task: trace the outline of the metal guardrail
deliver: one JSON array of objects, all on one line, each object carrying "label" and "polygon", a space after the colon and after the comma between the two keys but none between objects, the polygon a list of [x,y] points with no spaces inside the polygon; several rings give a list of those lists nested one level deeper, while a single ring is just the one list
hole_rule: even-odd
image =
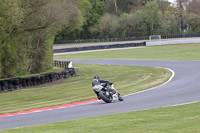
[{"label": "metal guardrail", "polygon": [[62,67],[66,69],[69,68],[73,67],[69,65],[72,65],[69,63],[73,63],[70,61],[62,61],[54,60],[54,66],[58,67]]}]

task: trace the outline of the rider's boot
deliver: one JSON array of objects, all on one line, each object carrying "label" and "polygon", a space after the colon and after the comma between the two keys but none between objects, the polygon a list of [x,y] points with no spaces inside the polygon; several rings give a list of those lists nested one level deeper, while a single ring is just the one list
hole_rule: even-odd
[{"label": "rider's boot", "polygon": [[123,101],[124,100],[122,96],[117,92],[117,94],[119,98],[118,97],[119,101]]},{"label": "rider's boot", "polygon": [[98,99],[101,100],[101,99],[98,92],[94,91],[96,94]]},{"label": "rider's boot", "polygon": [[97,97],[100,101],[101,99],[99,95],[98,94]]}]

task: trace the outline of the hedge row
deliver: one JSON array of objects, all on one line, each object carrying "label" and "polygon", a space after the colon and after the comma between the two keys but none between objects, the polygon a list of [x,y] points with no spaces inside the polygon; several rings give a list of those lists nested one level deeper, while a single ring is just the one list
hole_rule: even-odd
[{"label": "hedge row", "polygon": [[75,76],[75,72],[74,68],[69,68],[60,72],[56,72],[50,73],[34,76],[22,78],[13,78],[4,80],[0,80],[0,92],[10,91],[24,88],[36,86],[48,83],[54,82],[61,79],[65,78],[69,78],[70,77]]},{"label": "hedge row", "polygon": [[142,46],[146,46],[146,42],[137,42],[133,43],[127,43],[111,44],[105,44],[97,45],[99,44],[88,46],[81,46],[81,45],[77,47],[71,47],[58,49],[54,49],[53,52],[56,53],[70,52],[79,51],[91,50],[104,49],[117,48],[132,47]]}]

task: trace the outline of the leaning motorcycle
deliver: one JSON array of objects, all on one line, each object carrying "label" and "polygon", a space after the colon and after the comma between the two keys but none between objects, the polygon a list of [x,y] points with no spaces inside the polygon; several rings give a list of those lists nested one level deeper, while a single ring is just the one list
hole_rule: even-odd
[{"label": "leaning motorcycle", "polygon": [[120,95],[115,89],[111,89],[115,87],[114,86],[113,84],[111,85],[107,85],[105,88],[104,85],[98,85],[94,86],[94,90],[99,93],[99,96],[104,102],[109,103],[110,103],[115,100],[123,101],[124,100],[122,96],[120,96]]}]

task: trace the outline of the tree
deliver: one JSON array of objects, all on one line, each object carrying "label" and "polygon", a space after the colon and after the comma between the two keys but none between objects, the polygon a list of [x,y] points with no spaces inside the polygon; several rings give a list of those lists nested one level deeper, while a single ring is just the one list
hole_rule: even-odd
[{"label": "tree", "polygon": [[145,11],[146,13],[146,17],[150,31],[150,34],[153,35],[154,35],[158,27],[158,23],[160,18],[159,16],[160,16],[158,7],[157,0],[153,0],[155,1],[149,2],[145,5],[146,9]]},{"label": "tree", "polygon": [[177,28],[177,22],[173,13],[172,15],[170,11],[165,11],[163,14],[162,12],[160,17],[161,19],[159,21],[159,26],[160,26],[158,30],[158,33],[162,35],[164,35],[177,34],[178,32],[176,26]]},{"label": "tree", "polygon": [[104,0],[104,1],[106,5],[107,12],[111,14],[120,15],[122,13],[126,13],[135,12],[136,10],[140,10],[144,8],[145,4],[149,1],[152,1],[150,0]]},{"label": "tree", "polygon": [[97,38],[115,38],[132,37],[145,36],[149,34],[147,28],[146,23],[146,19],[144,11],[140,10],[139,10],[134,13],[124,13],[119,16],[111,14],[105,14],[100,20],[99,24],[95,25],[94,29],[93,27],[92,29],[95,35],[99,37]]},{"label": "tree", "polygon": [[52,48],[53,40],[57,32],[64,26],[68,24],[79,16],[76,6],[76,1],[74,0],[56,0],[58,1],[52,0],[23,0],[23,4],[22,7],[24,10],[25,17],[24,18],[23,24],[23,28],[28,39],[25,43],[28,44],[29,52],[28,58],[30,59],[30,63],[28,68],[28,72],[32,73],[36,73],[44,71],[50,69],[52,69],[52,65],[53,57]]},{"label": "tree", "polygon": [[177,8],[176,6],[177,11],[176,15],[178,24],[178,29],[181,31],[179,32],[184,32],[185,27],[184,22],[184,17],[186,14],[185,13],[185,9],[187,4],[189,0],[176,0],[176,4]]},{"label": "tree", "polygon": [[110,14],[106,13],[103,17],[102,16],[98,24],[96,24],[93,28],[92,26],[91,30],[96,37],[97,38],[109,38],[113,37],[112,30],[113,23],[116,21],[117,17],[117,16]]},{"label": "tree", "polygon": [[87,25],[87,14],[88,14],[90,9],[92,9],[92,6],[90,2],[88,1],[90,0],[78,0],[77,2],[77,6],[79,10],[79,17],[78,17],[72,21],[71,22],[69,25],[65,26],[65,28],[59,33],[58,34],[55,39],[56,40],[74,40],[78,38],[81,38],[81,35],[80,34],[83,29],[83,25]]},{"label": "tree", "polygon": [[186,16],[185,21],[186,24],[184,25],[188,26],[186,28],[187,33],[191,34],[192,33],[200,33],[200,16],[196,14],[192,13],[188,13]]},{"label": "tree", "polygon": [[[22,44],[19,43],[18,44],[20,35],[19,37],[20,32],[21,32],[19,28],[21,21],[23,17],[23,13],[20,9],[19,7],[20,1],[18,0],[15,1],[11,0],[1,0],[0,3],[0,11],[1,9],[0,16],[0,78],[4,78],[13,76],[20,73],[20,69],[23,69],[23,65],[19,65],[22,64],[19,62],[20,58],[20,57],[16,55],[18,54],[17,52],[21,46]],[[23,53],[19,53],[20,56]]]},{"label": "tree", "polygon": [[77,5],[80,11],[80,17],[75,21],[71,24],[75,24],[73,26],[69,25],[69,26],[64,28],[60,33],[58,33],[55,39],[56,41],[61,40],[68,40],[85,39],[92,38],[93,36],[90,30],[90,28],[97,24],[99,20],[104,13],[105,11],[105,7],[104,2],[99,1],[95,0],[78,0]]},{"label": "tree", "polygon": [[76,0],[33,0],[1,0],[0,3],[0,58],[0,78],[5,78],[23,74],[28,72],[29,73],[36,73],[45,71],[53,68],[53,57],[52,48],[53,40],[58,31],[62,29],[63,27],[73,22],[70,21],[76,20],[79,16],[79,12],[76,6]]},{"label": "tree", "polygon": [[199,11],[200,5],[200,1],[198,0],[191,0],[187,6],[186,7],[187,12],[196,14],[200,16],[200,9]]},{"label": "tree", "polygon": [[186,7],[186,13],[187,11],[185,19],[186,21],[185,23],[187,26],[188,33],[199,33],[200,31],[200,11],[199,9],[200,5],[200,1],[198,0],[191,0]]},{"label": "tree", "polygon": [[125,13],[120,15],[113,23],[112,27],[112,31],[113,37],[117,37],[121,38],[126,37],[132,37],[145,36],[146,34],[147,29],[146,28],[145,15],[143,11],[141,10],[139,10],[134,13]]},{"label": "tree", "polygon": [[168,10],[168,9],[170,6],[170,2],[169,2],[165,0],[158,0],[158,5],[160,12],[161,10],[163,14],[166,10]]},{"label": "tree", "polygon": [[[129,14],[132,15],[128,18],[127,19],[129,23],[126,29],[127,29],[127,33],[126,33],[129,38],[129,36],[133,37],[148,36],[149,34],[147,24],[145,13],[143,10],[138,10],[134,13]],[[125,21],[126,23],[126,20]]]},{"label": "tree", "polygon": [[90,28],[94,26],[94,25],[98,23],[99,19],[104,15],[105,11],[105,4],[102,2],[95,0],[89,0],[92,6],[92,8],[88,10],[88,13],[86,15],[86,19],[87,17],[86,21],[87,23],[83,25],[83,29],[80,34],[81,38],[87,39],[92,38],[93,38],[93,36],[90,30]]}]

